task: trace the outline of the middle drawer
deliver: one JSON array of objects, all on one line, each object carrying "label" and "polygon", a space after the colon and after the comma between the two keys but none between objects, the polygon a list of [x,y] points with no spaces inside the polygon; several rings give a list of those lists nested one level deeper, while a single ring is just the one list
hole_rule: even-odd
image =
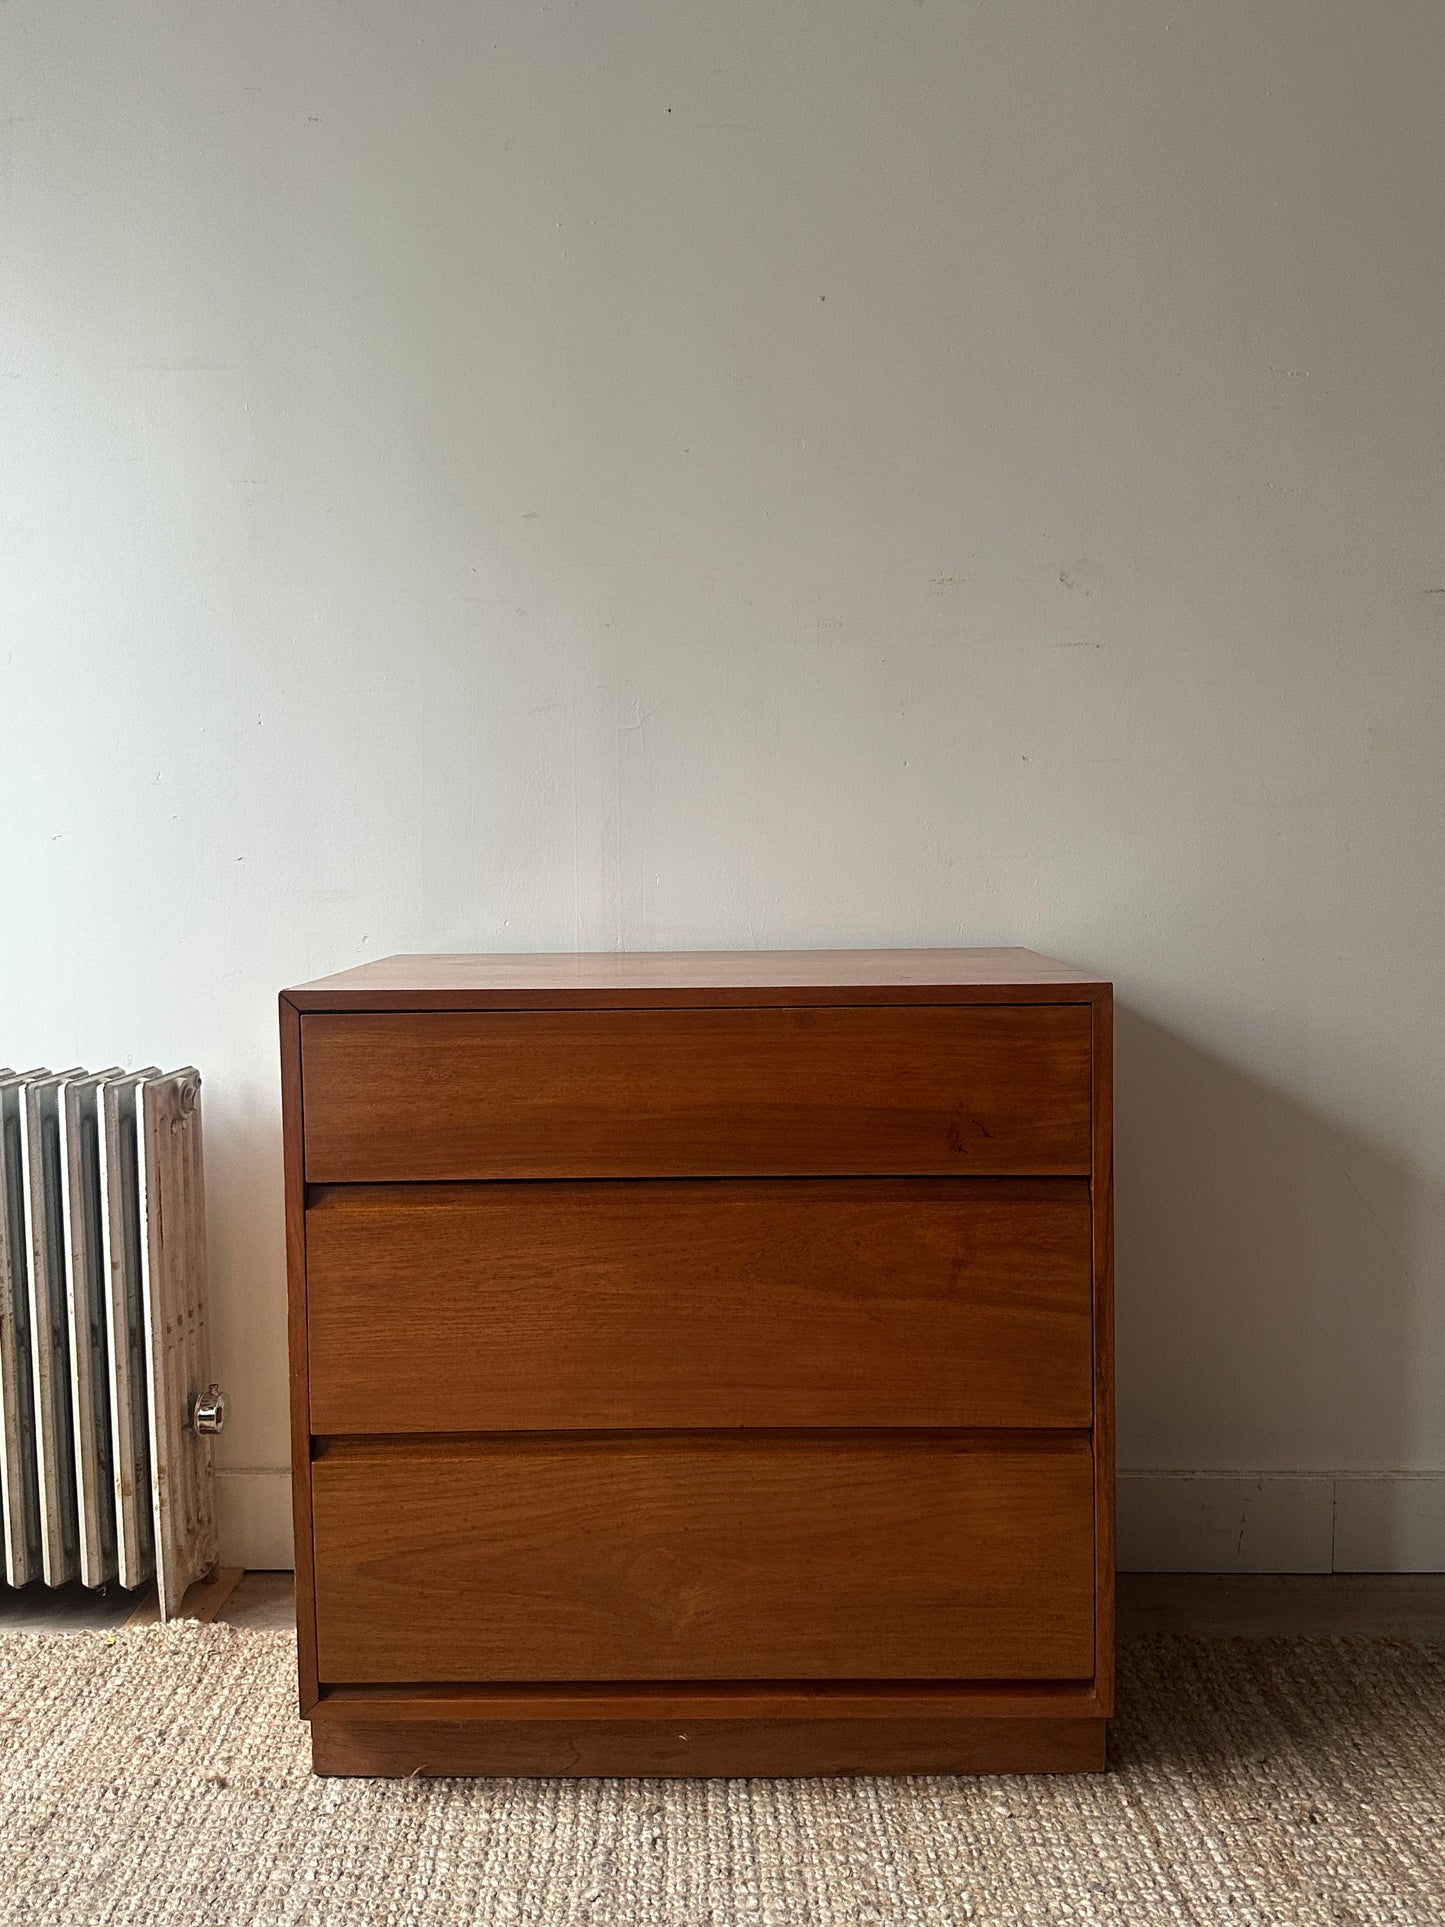
[{"label": "middle drawer", "polygon": [[1092,1421],[1091,1224],[1088,1181],[1066,1179],[680,1180],[349,1186],[315,1190],[306,1217],[311,1429],[317,1435],[567,1429],[769,1426],[1085,1427]]}]

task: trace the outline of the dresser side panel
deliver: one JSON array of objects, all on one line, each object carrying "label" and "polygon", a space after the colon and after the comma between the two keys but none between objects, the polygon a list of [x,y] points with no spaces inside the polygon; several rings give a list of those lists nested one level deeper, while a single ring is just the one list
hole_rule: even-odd
[{"label": "dresser side panel", "polygon": [[1106,1711],[1113,1711],[1115,1663],[1115,1404],[1114,1311],[1113,1061],[1113,991],[1105,986],[1094,1001],[1092,1129],[1093,1133],[1092,1193],[1094,1253],[1094,1411],[1096,1582],[1096,1691]]},{"label": "dresser side panel", "polygon": [[279,1002],[286,1260],[288,1301],[288,1340],[294,1549],[300,1709],[304,1717],[316,1703],[319,1694],[310,1469],[309,1373],[306,1256],[306,1189],[304,1175],[304,1120],[300,1015],[283,995]]}]

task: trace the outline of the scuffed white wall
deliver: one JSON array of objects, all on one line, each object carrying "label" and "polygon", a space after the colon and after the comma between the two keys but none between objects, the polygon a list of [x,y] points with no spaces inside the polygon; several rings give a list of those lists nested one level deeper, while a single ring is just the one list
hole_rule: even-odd
[{"label": "scuffed white wall", "polygon": [[[1338,1472],[1445,1469],[1445,553],[1442,537],[1445,9],[1390,0],[1100,0],[1100,4],[465,4],[460,0],[231,0],[226,6],[14,0],[0,14],[4,139],[0,360],[0,1056],[17,1061],[195,1060],[206,1073],[218,1363],[235,1401],[226,1465],[279,1469],[286,1453],[274,995],[279,985],[397,949],[1027,942],[1118,980],[1120,1463],[1138,1469]],[[283,1481],[231,1485],[232,1557],[285,1530]]]}]

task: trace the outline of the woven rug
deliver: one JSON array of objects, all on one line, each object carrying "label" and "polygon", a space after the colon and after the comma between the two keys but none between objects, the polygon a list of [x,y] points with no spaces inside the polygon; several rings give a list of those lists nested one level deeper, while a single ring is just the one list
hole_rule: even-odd
[{"label": "woven rug", "polygon": [[109,1634],[0,1635],[0,1921],[12,1927],[507,1927],[1010,1927],[1088,1923],[1408,1927],[1445,1921],[1445,1646],[1393,1641],[1141,1641],[1125,1648],[1112,1772],[1099,1778],[914,1778],[792,1781],[321,1781],[310,1778],[305,1732],[291,1710],[294,1645],[288,1635],[188,1625]]}]

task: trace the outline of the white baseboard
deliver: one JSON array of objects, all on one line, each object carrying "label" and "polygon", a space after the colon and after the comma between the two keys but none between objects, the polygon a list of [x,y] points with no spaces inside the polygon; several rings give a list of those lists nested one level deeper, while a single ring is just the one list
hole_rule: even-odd
[{"label": "white baseboard", "polygon": [[1445,1474],[1395,1474],[1386,1476],[1339,1477],[1335,1482],[1333,1570],[1341,1572],[1445,1572]]},{"label": "white baseboard", "polygon": [[215,1498],[222,1565],[257,1570],[294,1570],[290,1472],[284,1469],[216,1469]]},{"label": "white baseboard", "polygon": [[[1121,1472],[1118,1478],[1118,1561],[1121,1570],[1236,1573],[1445,1572],[1445,1473],[1255,1475]],[[223,1564],[258,1569],[290,1569],[294,1564],[289,1474],[284,1468],[217,1471],[216,1498]]]},{"label": "white baseboard", "polygon": [[1445,1572],[1445,1473],[1328,1474],[1120,1473],[1118,1477],[1118,1563],[1121,1570],[1235,1573]]}]

